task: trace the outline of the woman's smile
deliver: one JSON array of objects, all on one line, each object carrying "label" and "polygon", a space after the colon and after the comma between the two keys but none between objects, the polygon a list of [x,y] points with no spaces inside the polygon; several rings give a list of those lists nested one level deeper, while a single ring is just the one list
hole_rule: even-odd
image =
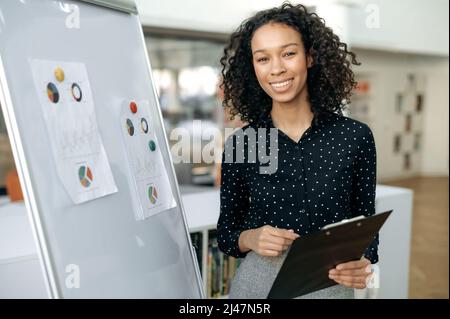
[{"label": "woman's smile", "polygon": [[289,79],[280,81],[276,81],[269,82],[274,92],[275,91],[277,93],[282,93],[288,90],[292,87],[292,84],[294,79],[292,78]]}]

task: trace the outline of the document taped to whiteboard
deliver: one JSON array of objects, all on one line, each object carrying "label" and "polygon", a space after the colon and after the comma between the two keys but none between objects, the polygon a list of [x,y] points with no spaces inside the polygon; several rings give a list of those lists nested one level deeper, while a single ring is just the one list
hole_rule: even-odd
[{"label": "document taped to whiteboard", "polygon": [[86,67],[84,63],[31,59],[30,64],[37,93],[46,127],[48,137],[57,173],[64,188],[73,202],[78,204],[117,192],[117,188],[99,130],[95,112],[95,105]]},{"label": "document taped to whiteboard", "polygon": [[149,110],[149,102],[146,100],[137,101],[129,99],[123,102],[121,110],[120,124],[131,174],[129,178],[131,186],[135,189],[139,203],[136,214],[137,219],[144,219],[161,212],[167,210],[176,206],[176,204],[167,172],[164,163],[159,142],[157,138],[155,128]]}]

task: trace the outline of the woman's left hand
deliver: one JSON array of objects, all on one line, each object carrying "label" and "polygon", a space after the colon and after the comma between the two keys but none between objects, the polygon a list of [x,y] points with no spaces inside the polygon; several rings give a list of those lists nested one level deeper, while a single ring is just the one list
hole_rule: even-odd
[{"label": "woman's left hand", "polygon": [[365,288],[368,281],[370,275],[372,274],[370,264],[371,266],[371,262],[367,259],[363,257],[361,260],[348,262],[337,265],[336,268],[329,270],[329,278],[344,286],[348,287],[361,289]]}]

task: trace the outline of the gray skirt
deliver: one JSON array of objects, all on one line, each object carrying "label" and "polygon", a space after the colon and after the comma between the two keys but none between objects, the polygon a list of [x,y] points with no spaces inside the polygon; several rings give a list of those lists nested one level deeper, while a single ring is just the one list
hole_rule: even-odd
[{"label": "gray skirt", "polygon": [[[286,252],[280,256],[276,257],[268,257],[260,256],[251,250],[242,261],[231,283],[229,297],[231,299],[263,299],[267,297],[279,270],[287,254]],[[354,289],[340,285],[336,285],[331,287],[310,293],[296,298],[301,299],[354,299]]]}]

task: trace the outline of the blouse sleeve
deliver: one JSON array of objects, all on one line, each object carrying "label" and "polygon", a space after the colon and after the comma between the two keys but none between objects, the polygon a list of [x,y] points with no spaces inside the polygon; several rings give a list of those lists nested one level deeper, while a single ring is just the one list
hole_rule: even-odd
[{"label": "blouse sleeve", "polygon": [[235,163],[233,160],[236,152],[235,143],[235,136],[231,136],[227,141],[225,145],[225,149],[222,155],[221,182],[220,193],[220,214],[217,226],[217,236],[218,246],[221,251],[228,255],[239,258],[245,257],[247,253],[242,253],[239,249],[238,241],[240,234],[244,229],[244,217],[247,213],[249,209],[249,193],[248,186],[245,180],[244,173],[244,163]]},{"label": "blouse sleeve", "polygon": [[[353,216],[365,215],[366,216],[371,216],[375,214],[376,177],[376,149],[373,134],[369,127],[365,125],[364,128],[364,133],[360,139],[357,149],[357,156],[355,164],[352,195],[352,200],[351,204]],[[363,255],[373,263],[371,264],[378,262],[378,253],[379,235],[377,234],[372,242]]]}]

